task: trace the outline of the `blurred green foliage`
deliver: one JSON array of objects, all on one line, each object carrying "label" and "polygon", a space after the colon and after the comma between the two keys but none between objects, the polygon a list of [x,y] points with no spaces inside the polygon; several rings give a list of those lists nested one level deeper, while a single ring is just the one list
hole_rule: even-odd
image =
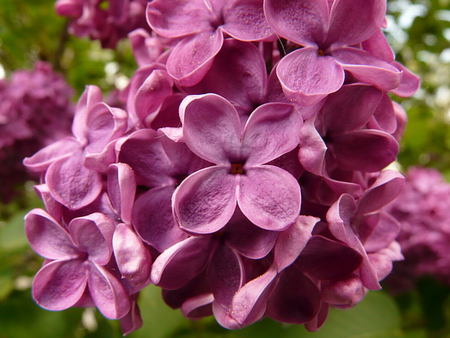
[{"label": "blurred green foliage", "polygon": [[[394,299],[383,291],[369,293],[361,303],[349,310],[332,310],[326,324],[316,333],[307,332],[302,326],[280,324],[267,319],[240,331],[231,331],[221,328],[211,317],[194,323],[184,318],[180,312],[169,308],[162,302],[159,289],[150,286],[141,293],[140,305],[144,322],[143,328],[131,334],[130,338],[200,338],[204,337],[231,338],[270,338],[274,337],[319,338],[426,338],[450,337],[450,306],[449,289],[430,279],[420,280],[414,291]],[[450,180],[450,0],[389,0],[388,28],[386,32],[399,60],[422,78],[422,89],[412,98],[396,98],[407,111],[409,121],[401,146],[399,161],[403,168],[418,164],[439,168]],[[117,85],[121,86],[137,67],[127,41],[120,42],[117,50],[103,50],[98,42],[77,38],[67,34],[67,21],[54,13],[54,0],[1,0],[0,13],[0,64],[7,75],[18,68],[31,68],[36,60],[46,60],[64,75],[77,92],[76,99],[88,84],[96,84],[107,94]],[[43,262],[29,247],[23,229],[23,217],[28,210],[42,205],[28,184],[26,198],[6,206],[0,206],[0,338],[45,337],[62,338],[121,337],[119,322],[107,320],[99,313],[90,309],[71,309],[60,312],[50,312],[41,309],[32,301],[30,289],[32,278]]]}]

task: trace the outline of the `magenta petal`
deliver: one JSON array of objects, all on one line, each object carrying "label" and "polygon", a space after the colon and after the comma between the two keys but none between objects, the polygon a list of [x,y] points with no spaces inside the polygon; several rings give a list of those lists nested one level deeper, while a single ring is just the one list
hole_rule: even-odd
[{"label": "magenta petal", "polygon": [[365,214],[377,211],[396,198],[400,193],[404,185],[404,177],[398,172],[391,170],[385,170],[380,173],[376,180],[366,192],[360,197],[358,204],[358,214]]},{"label": "magenta petal", "polygon": [[161,252],[173,245],[187,238],[187,234],[179,229],[174,219],[171,206],[171,199],[175,188],[172,186],[165,186],[151,189],[140,196],[135,202],[133,210],[133,224],[140,237],[146,242]]},{"label": "magenta petal", "polygon": [[323,139],[316,129],[315,124],[315,118],[313,117],[306,121],[300,131],[300,145],[298,155],[299,160],[302,166],[307,170],[315,175],[322,176],[325,166],[325,156],[327,151],[327,147]]},{"label": "magenta petal", "polygon": [[340,134],[362,128],[367,123],[374,113],[382,97],[382,92],[372,86],[357,84],[345,85],[337,92],[329,95],[320,113],[325,127],[330,132],[334,131]]},{"label": "magenta petal", "polygon": [[385,91],[389,91],[395,89],[400,85],[403,73],[388,63],[377,58],[365,51],[355,48],[348,47],[335,50],[332,53],[336,60],[345,70],[350,72],[355,78],[364,83],[371,84]]},{"label": "magenta petal", "polygon": [[76,112],[74,118],[72,126],[72,131],[74,136],[81,142],[85,142],[87,137],[86,134],[86,126],[88,125],[87,121],[88,117],[88,113],[94,105],[102,101],[103,97],[101,90],[96,85],[88,85],[78,101],[76,108]]},{"label": "magenta petal", "polygon": [[214,296],[214,301],[225,309],[230,309],[232,298],[242,285],[245,273],[243,263],[238,253],[232,249],[225,245],[218,245],[212,256],[207,272],[207,276],[211,290]]},{"label": "magenta petal", "polygon": [[238,175],[238,183],[239,187],[237,193],[238,204],[243,213],[256,225],[267,230],[278,231],[286,229],[288,226],[295,222],[300,211],[301,196],[298,182],[290,173],[278,167],[267,165],[256,166],[246,169],[246,175]]},{"label": "magenta petal", "polygon": [[266,0],[264,3],[264,10],[268,21],[271,26],[279,36],[292,41],[300,45],[312,45],[324,42],[326,34],[326,30],[328,29],[329,13],[328,1],[324,0]]},{"label": "magenta petal", "polygon": [[114,233],[113,240],[114,255],[115,255],[118,266],[123,278],[127,279],[131,285],[136,286],[142,284],[148,280],[150,273],[151,263],[152,263],[150,254],[142,242],[131,228],[131,227],[123,223],[118,224]]},{"label": "magenta petal", "polygon": [[202,237],[192,237],[188,238],[183,241],[176,244],[163,252],[154,262],[152,266],[151,279],[154,284],[166,289],[178,289],[182,287],[192,279],[201,273],[206,267],[210,259],[211,254],[216,243],[211,240],[210,236],[204,236]]},{"label": "magenta petal", "polygon": [[329,31],[327,40],[329,44],[333,43],[340,46],[345,45],[354,45],[370,38],[380,27],[385,19],[386,5],[386,0],[375,0],[371,1],[361,0],[335,0],[332,5],[331,11]]},{"label": "magenta petal", "polygon": [[118,319],[124,317],[130,311],[130,303],[128,294],[120,281],[115,278],[112,274],[105,269],[95,264],[90,263],[89,266],[89,277],[88,284],[90,293],[97,307],[104,316],[109,319]]},{"label": "magenta petal", "polygon": [[240,324],[248,325],[262,318],[265,312],[267,300],[276,284],[275,279],[277,276],[277,271],[276,267],[272,265],[265,273],[247,283],[234,295],[231,310],[232,317]]},{"label": "magenta petal", "polygon": [[267,309],[267,315],[275,320],[285,323],[301,324],[310,321],[318,314],[320,307],[320,292],[315,283],[314,283],[300,271],[294,268],[295,264],[293,266],[283,271],[280,279],[268,302]]},{"label": "magenta petal", "polygon": [[146,14],[147,20],[151,28],[160,35],[167,38],[173,38],[201,32],[211,28],[210,19],[212,19],[213,14],[208,8],[203,0],[192,0],[188,1],[184,0],[157,0],[149,2]]},{"label": "magenta petal", "polygon": [[137,298],[138,294],[135,294],[130,297],[130,310],[128,314],[120,319],[120,326],[124,336],[126,336],[129,334],[142,327],[143,323],[139,307],[137,303]]},{"label": "magenta petal", "polygon": [[61,226],[47,213],[41,209],[32,209],[25,217],[25,231],[31,247],[40,255],[48,259],[71,259],[76,258],[80,255],[80,251],[75,246],[66,230]]},{"label": "magenta petal", "polygon": [[386,38],[386,37],[381,27],[368,39],[362,43],[362,48],[370,53],[376,57],[389,63],[393,62],[395,58],[395,54]]},{"label": "magenta petal", "polygon": [[315,279],[323,280],[338,279],[347,276],[359,267],[362,261],[362,257],[356,251],[340,242],[331,240],[321,236],[316,235],[311,238],[295,263],[298,268],[303,271],[309,276],[311,276]]},{"label": "magenta petal", "polygon": [[165,98],[172,94],[173,81],[166,70],[154,69],[137,91],[134,100],[134,105],[135,111],[140,120],[146,125],[149,125],[154,120],[162,105]]},{"label": "magenta petal", "polygon": [[398,69],[403,72],[402,81],[398,87],[391,91],[392,93],[401,97],[408,97],[413,95],[419,90],[420,86],[420,78],[399,62],[394,61],[390,64]]},{"label": "magenta petal", "polygon": [[38,272],[35,277],[33,283],[33,297],[39,305],[49,310],[57,311],[66,309],[73,306],[82,296],[85,290],[87,282],[87,272],[82,260],[73,260],[63,261],[57,260],[44,265]]},{"label": "magenta petal", "polygon": [[90,170],[83,166],[84,154],[80,151],[67,158],[63,158],[55,162],[49,167],[45,177],[45,180],[48,185],[53,196],[56,200],[70,209],[78,209],[87,205],[95,200],[102,190],[102,178],[100,173]]},{"label": "magenta petal", "polygon": [[283,88],[285,95],[290,99],[302,105],[312,105],[317,103],[329,94],[337,91],[342,85],[344,81],[344,71],[341,65],[336,62],[331,56],[319,56],[318,51],[316,47],[306,47],[294,51],[282,58],[277,67],[277,75]]},{"label": "magenta petal", "polygon": [[294,262],[298,257],[311,237],[311,233],[315,224],[320,220],[316,217],[300,215],[295,223],[288,229],[279,234],[274,252],[274,260],[276,263],[278,271],[282,271]]},{"label": "magenta petal", "polygon": [[136,182],[133,170],[130,166],[124,163],[117,163],[109,166],[108,173],[108,178],[107,185],[108,195],[111,201],[111,203],[117,214],[124,223],[131,224],[132,210],[134,200],[136,191]]},{"label": "magenta petal", "polygon": [[220,29],[215,31],[207,31],[185,38],[176,45],[169,56],[167,62],[167,69],[169,74],[182,86],[192,86],[200,82],[210,68],[215,56],[221,49],[223,42],[223,34]]},{"label": "magenta petal", "polygon": [[67,137],[51,144],[40,150],[31,157],[26,157],[23,162],[27,169],[37,172],[43,172],[54,162],[61,159],[69,157],[73,153],[79,150],[81,147],[80,143],[73,137]]},{"label": "magenta petal", "polygon": [[186,231],[198,234],[206,234],[215,232],[223,228],[231,218],[236,207],[236,176],[228,174],[229,169],[227,167],[215,166],[202,169],[187,177],[174,192],[172,203],[175,218],[181,228]]},{"label": "magenta petal", "polygon": [[210,292],[205,294],[201,294],[190,298],[182,304],[181,309],[184,316],[190,319],[194,320],[199,319],[212,315],[211,310],[211,305],[214,301],[214,297]]},{"label": "magenta petal", "polygon": [[112,238],[115,226],[111,220],[101,213],[93,213],[93,214],[83,217],[74,218],[69,224],[69,230],[76,245],[82,250],[87,252],[89,256],[89,259],[101,265],[104,265],[108,263],[112,252]]},{"label": "magenta petal", "polygon": [[265,17],[263,9],[263,0],[238,0],[233,2],[232,6],[228,7],[224,13],[224,20],[225,24],[221,26],[224,31],[235,39],[243,41],[258,41],[267,39],[275,34],[268,24]]},{"label": "magenta petal", "polygon": [[366,130],[360,130],[341,135],[337,135],[332,137],[333,142],[328,144],[339,166],[344,169],[353,170],[369,171],[373,172],[381,170],[395,160],[398,153],[398,142],[389,134],[381,131],[368,129]]},{"label": "magenta petal", "polygon": [[190,150],[200,157],[208,161],[218,164],[229,164],[229,157],[238,157],[240,143],[241,125],[238,113],[231,103],[221,96],[214,94],[206,94],[204,95],[194,95],[186,97],[182,102],[180,106],[180,117],[183,124],[183,137]]},{"label": "magenta petal", "polygon": [[247,158],[245,165],[261,164],[266,163],[294,149],[299,144],[299,137],[302,120],[300,116],[293,105],[281,103],[267,103],[254,110],[247,122],[245,126],[242,141],[242,155]]}]

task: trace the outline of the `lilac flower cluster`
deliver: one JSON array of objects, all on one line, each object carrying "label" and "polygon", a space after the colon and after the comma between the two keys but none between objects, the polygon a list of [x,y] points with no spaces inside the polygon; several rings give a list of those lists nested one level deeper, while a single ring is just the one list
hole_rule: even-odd
[{"label": "lilac flower cluster", "polygon": [[47,210],[35,209],[26,216],[25,227],[32,248],[46,259],[33,284],[34,299],[44,308],[58,311],[73,306],[96,306],[107,318],[120,319],[125,335],[142,325],[137,302],[138,292],[151,282],[162,288],[165,302],[192,320],[213,315],[222,326],[232,329],[243,328],[266,316],[285,323],[305,324],[308,330],[315,331],[325,322],[330,306],[347,308],[361,300],[367,291],[380,289],[379,282],[391,271],[393,261],[403,259],[396,239],[401,225],[383,208],[401,192],[404,179],[398,172],[383,169],[395,159],[406,120],[404,110],[390,99],[389,93],[409,97],[418,89],[419,79],[394,60],[394,55],[381,30],[385,22],[386,0],[154,0],[147,5],[146,16],[154,35],[140,29],[129,35],[139,67],[122,96],[126,102],[123,110],[106,105],[97,86],[88,86],[78,103],[72,128],[73,135],[48,146],[23,161],[29,169],[41,173],[43,181],[36,188]]},{"label": "lilac flower cluster", "polygon": [[48,145],[69,134],[73,116],[74,108],[70,100],[74,91],[66,82],[63,77],[55,72],[49,64],[39,61],[34,66],[34,70],[15,70],[9,79],[0,79],[0,157],[2,164],[0,171],[1,182],[0,197],[1,202],[10,202],[14,196],[16,184],[23,184],[29,177],[21,161],[26,156],[30,156],[41,148]]},{"label": "lilac flower cluster", "polygon": [[450,233],[448,225],[450,218],[449,204],[450,200],[450,184],[444,178],[440,172],[435,169],[419,167],[411,167],[406,174],[405,187],[399,197],[386,207],[387,211],[403,225],[397,240],[400,244],[406,260],[395,263],[395,270],[385,282],[393,293],[400,293],[412,289],[416,280],[427,275],[435,278],[446,285],[450,285],[450,258],[448,250],[448,244],[450,240]]},{"label": "lilac flower cluster", "polygon": [[88,37],[93,40],[99,40],[104,48],[115,48],[118,41],[126,37],[132,31],[139,28],[148,28],[145,18],[145,10],[148,0],[57,0],[55,7],[57,14],[71,19],[69,32],[79,37]]}]

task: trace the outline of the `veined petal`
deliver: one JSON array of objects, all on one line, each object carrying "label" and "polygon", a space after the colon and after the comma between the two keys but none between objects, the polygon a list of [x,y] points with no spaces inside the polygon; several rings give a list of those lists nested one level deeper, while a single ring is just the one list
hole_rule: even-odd
[{"label": "veined petal", "polygon": [[238,0],[233,2],[233,4],[225,10],[223,15],[225,24],[221,26],[224,31],[235,39],[243,41],[259,41],[267,39],[274,36],[274,32],[271,28],[266,20],[263,9],[263,0]]},{"label": "veined petal", "polygon": [[157,257],[152,266],[151,279],[154,284],[166,289],[178,289],[182,287],[192,279],[201,273],[206,267],[216,243],[212,241],[210,236],[202,236],[200,237],[191,237],[184,240],[167,249]]},{"label": "veined petal", "polygon": [[373,0],[369,1],[363,0],[336,0],[332,3],[330,19],[330,24],[327,41],[327,45],[335,44],[341,46],[345,45],[347,46],[356,44],[368,39],[381,27],[385,18],[386,8],[386,0]]},{"label": "veined petal", "polygon": [[393,66],[386,62],[376,58],[367,52],[356,48],[348,47],[334,50],[332,53],[338,63],[342,65],[343,68],[351,73],[355,78],[364,83],[372,84],[384,91],[389,91],[395,89],[400,85],[402,78],[402,72]]},{"label": "veined petal", "polygon": [[186,97],[182,102],[180,106],[180,116],[183,126],[183,134],[184,140],[191,151],[201,158],[216,164],[226,164],[230,163],[230,157],[239,160],[240,154],[240,145],[241,125],[238,113],[231,103],[221,96],[214,94],[206,94],[204,95],[194,95]]},{"label": "veined petal", "polygon": [[130,306],[129,295],[119,280],[104,268],[90,262],[89,267],[89,275],[88,284],[90,293],[97,307],[106,318],[113,319],[118,319],[124,317],[130,311]]},{"label": "veined petal", "polygon": [[299,113],[296,110],[293,105],[282,103],[267,103],[257,108],[250,116],[245,125],[242,142],[242,154],[247,159],[245,163],[247,166],[266,163],[294,149],[298,145],[299,141],[300,129],[302,125],[302,120]]},{"label": "veined petal", "polygon": [[335,62],[334,58],[330,56],[319,56],[317,47],[306,47],[293,51],[281,59],[277,67],[277,75],[283,88],[285,95],[290,99],[302,105],[312,105],[317,103],[329,94],[337,91],[342,85],[344,81],[344,71],[341,65]]},{"label": "veined petal", "polygon": [[169,56],[167,62],[167,71],[181,86],[191,86],[197,84],[205,75],[211,66],[215,56],[221,49],[223,42],[223,32],[219,29],[215,31],[209,30],[190,37],[186,37],[175,46]]},{"label": "veined petal", "polygon": [[172,206],[175,218],[181,229],[185,230],[192,233],[201,234],[213,233],[222,229],[231,218],[236,207],[236,175],[229,174],[229,168],[220,166],[214,166],[200,170],[186,178],[178,187],[175,191],[172,200]]},{"label": "veined petal", "polygon": [[57,260],[46,264],[39,270],[34,279],[33,284],[33,297],[40,306],[49,310],[58,311],[66,309],[75,305],[82,296],[85,290],[87,282],[87,268],[83,261],[75,259],[73,260]]},{"label": "veined petal", "polygon": [[83,165],[84,157],[84,152],[78,151],[66,158],[62,158],[51,164],[46,173],[45,180],[49,187],[52,195],[57,201],[70,209],[79,209],[93,202],[99,195],[102,189],[102,178],[100,173],[88,169]]},{"label": "veined petal", "polygon": [[172,38],[185,36],[190,34],[199,33],[211,28],[210,20],[214,17],[210,9],[206,6],[204,0],[156,0],[148,3],[146,15],[148,23],[153,30],[160,35],[167,38]]},{"label": "veined petal", "polygon": [[296,221],[300,211],[301,197],[299,184],[295,178],[288,172],[280,168],[269,165],[253,166],[247,169],[244,175],[238,175],[238,184],[237,197],[239,206],[243,213],[256,225],[263,229],[275,231],[283,230]]},{"label": "veined petal", "polygon": [[25,217],[25,231],[29,242],[32,248],[40,255],[46,258],[55,260],[60,259],[66,260],[76,258],[80,255],[80,252],[72,241],[67,231],[54,219],[46,212],[41,209],[32,209]]},{"label": "veined petal", "polygon": [[110,259],[112,251],[112,238],[115,226],[113,222],[103,214],[97,212],[84,217],[74,218],[69,224],[69,230],[76,245],[82,250],[88,253],[89,259],[101,265],[104,265],[108,263]]},{"label": "veined petal", "polygon": [[292,41],[300,45],[307,46],[319,44],[325,41],[329,23],[329,9],[327,0],[265,0],[264,7],[265,14],[270,25],[279,36]]}]

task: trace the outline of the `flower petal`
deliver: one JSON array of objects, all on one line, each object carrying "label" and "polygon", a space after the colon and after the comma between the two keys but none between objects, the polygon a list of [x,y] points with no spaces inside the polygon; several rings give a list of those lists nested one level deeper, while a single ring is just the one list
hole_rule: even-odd
[{"label": "flower petal", "polygon": [[172,200],[172,205],[175,218],[181,229],[198,234],[206,234],[218,231],[224,227],[231,218],[236,207],[236,175],[230,175],[228,167],[214,166],[200,170],[186,178],[175,191]]},{"label": "flower petal", "polygon": [[82,296],[85,290],[87,282],[87,272],[86,267],[83,263],[83,260],[77,260],[62,260],[53,261],[43,266],[36,275],[33,282],[33,297],[39,305],[49,310],[58,311],[66,309],[73,306]]},{"label": "flower petal", "polygon": [[136,191],[136,182],[133,170],[130,166],[125,163],[116,163],[110,165],[108,171],[107,190],[111,203],[117,214],[124,223],[131,224],[132,209]]},{"label": "flower petal", "polygon": [[263,229],[275,231],[283,230],[296,221],[300,211],[301,197],[299,184],[295,178],[288,172],[280,168],[268,165],[263,166],[256,166],[246,169],[246,174],[242,175],[238,175],[238,186],[237,197],[239,206],[245,216],[256,225]]},{"label": "flower petal", "polygon": [[318,51],[316,47],[306,47],[290,53],[280,60],[277,67],[277,75],[283,88],[285,95],[290,99],[301,105],[312,105],[317,103],[329,94],[337,91],[342,85],[344,81],[344,71],[341,65],[336,62],[332,56],[319,56]]}]

